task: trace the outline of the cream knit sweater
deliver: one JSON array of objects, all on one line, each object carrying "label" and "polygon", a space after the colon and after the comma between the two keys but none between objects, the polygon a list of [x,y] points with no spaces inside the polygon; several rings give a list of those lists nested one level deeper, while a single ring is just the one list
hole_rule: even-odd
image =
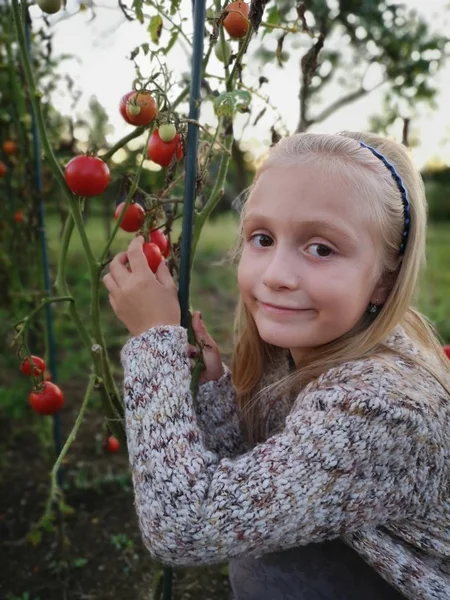
[{"label": "cream knit sweater", "polygon": [[[450,397],[432,376],[399,357],[391,357],[402,375],[374,358],[354,361],[328,371],[304,388],[294,403],[262,397],[268,424],[268,440],[247,450],[240,433],[234,392],[228,370],[220,381],[203,384],[194,404],[189,389],[191,376],[187,348],[187,331],[179,326],[159,326],[128,340],[122,351],[127,436],[137,512],[144,543],[155,558],[167,565],[194,565],[223,562],[240,554],[259,555],[340,536],[392,585],[411,600],[450,600],[450,497],[449,490],[450,442]],[[400,327],[387,340],[388,345],[413,355],[420,352]],[[269,378],[273,382],[287,373],[287,360],[276,365]]]}]

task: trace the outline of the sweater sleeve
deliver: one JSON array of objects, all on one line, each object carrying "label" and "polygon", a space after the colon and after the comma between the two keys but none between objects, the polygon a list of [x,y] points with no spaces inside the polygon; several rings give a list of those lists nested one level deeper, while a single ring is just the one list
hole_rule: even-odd
[{"label": "sweater sleeve", "polygon": [[427,501],[436,492],[433,474],[437,468],[428,459],[426,441],[430,434],[418,419],[408,418],[408,413],[392,409],[382,413],[363,408],[371,401],[360,390],[348,391],[338,406],[323,409],[331,390],[317,391],[317,402],[307,404],[308,408],[298,401],[288,417],[283,431],[235,459],[222,458],[205,447],[196,419],[189,387],[190,371],[185,349],[186,331],[179,327],[158,327],[129,340],[122,351],[128,448],[135,495],[135,505],[144,542],[152,555],[164,564],[193,565],[222,562],[242,553],[257,555],[332,538],[370,526],[398,520],[423,512]]},{"label": "sweater sleeve", "polygon": [[202,384],[199,388],[194,403],[197,422],[203,433],[205,444],[208,449],[216,453],[221,457],[231,457],[243,453],[246,449],[246,445],[241,433],[238,414],[235,389],[232,382],[231,373],[224,364],[224,374],[220,379]]}]

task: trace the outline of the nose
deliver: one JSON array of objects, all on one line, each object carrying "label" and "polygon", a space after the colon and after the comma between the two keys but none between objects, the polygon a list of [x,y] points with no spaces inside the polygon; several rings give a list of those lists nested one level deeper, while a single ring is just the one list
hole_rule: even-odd
[{"label": "nose", "polygon": [[267,264],[263,274],[263,284],[267,287],[274,290],[286,289],[293,290],[298,288],[299,284],[298,266],[296,258],[288,249],[279,247],[274,249]]}]

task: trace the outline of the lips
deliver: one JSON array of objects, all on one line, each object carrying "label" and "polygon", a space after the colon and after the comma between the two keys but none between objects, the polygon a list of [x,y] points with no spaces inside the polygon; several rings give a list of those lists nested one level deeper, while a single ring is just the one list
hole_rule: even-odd
[{"label": "lips", "polygon": [[293,313],[296,312],[300,312],[307,309],[296,308],[267,303],[260,301],[259,300],[260,305],[264,308],[268,310],[283,312],[289,312]]}]

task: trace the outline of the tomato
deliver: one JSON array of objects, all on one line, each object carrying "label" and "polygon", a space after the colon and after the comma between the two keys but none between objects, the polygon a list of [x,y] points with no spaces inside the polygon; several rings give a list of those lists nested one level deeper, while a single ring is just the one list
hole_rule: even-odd
[{"label": "tomato", "polygon": [[[37,356],[32,355],[31,360],[34,366],[33,369],[33,373],[36,378],[38,376],[45,371],[45,363],[43,359]],[[31,366],[28,357],[25,357],[20,367],[21,372],[28,376],[31,376]]]},{"label": "tomato", "polygon": [[232,39],[241,39],[246,36],[249,26],[248,16],[249,10],[249,5],[245,2],[238,0],[226,5],[225,12],[234,11],[236,12],[230,12],[225,18],[223,22],[223,26]]},{"label": "tomato", "polygon": [[59,411],[64,404],[64,397],[63,393],[59,387],[50,381],[45,381],[42,386],[42,390],[35,390],[30,393],[29,400],[31,407],[34,411],[42,415],[52,415]]},{"label": "tomato", "polygon": [[54,14],[60,10],[61,8],[61,0],[37,0],[38,5],[42,11],[48,14]]},{"label": "tomato", "polygon": [[126,105],[126,113],[130,123],[132,124],[137,125],[146,125],[153,121],[157,114],[157,106],[155,101],[148,91],[143,91],[141,92],[133,92],[127,100]]},{"label": "tomato", "polygon": [[108,436],[106,444],[106,448],[108,452],[114,453],[118,452],[120,448],[120,444],[116,437],[114,436]]},{"label": "tomato", "polygon": [[104,192],[108,185],[110,180],[110,173],[106,164],[99,157],[84,155],[79,155],[70,160],[65,169],[65,179],[68,186],[72,192],[80,196],[85,196],[90,197],[99,195]]},{"label": "tomato", "polygon": [[166,259],[170,252],[169,241],[165,234],[159,229],[156,229],[150,232],[150,241],[158,246],[162,254]]},{"label": "tomato", "polygon": [[14,219],[16,223],[20,223],[23,221],[24,217],[23,211],[19,210],[15,212]]},{"label": "tomato", "polygon": [[170,123],[162,124],[159,128],[159,135],[161,140],[165,142],[171,142],[174,138],[177,132],[176,129],[175,125],[174,125]]},{"label": "tomato", "polygon": [[447,345],[443,346],[443,348],[444,352],[449,359],[450,359],[450,345]]},{"label": "tomato", "polygon": [[2,161],[0,161],[0,178],[4,177],[6,175],[7,169],[7,168],[4,162]]},{"label": "tomato", "polygon": [[8,155],[12,155],[13,154],[17,151],[17,147],[15,142],[11,140],[6,140],[3,144],[3,152]]},{"label": "tomato", "polygon": [[127,102],[130,97],[131,96],[136,92],[132,91],[126,94],[121,98],[119,106],[119,110],[121,115],[126,122],[130,124],[133,124],[131,120],[129,118],[126,111]]},{"label": "tomato", "polygon": [[222,46],[221,42],[220,41],[216,43],[214,50],[215,54],[219,61],[223,62],[223,63],[227,64],[229,63],[232,50],[231,45],[229,42],[225,42],[225,54],[223,53]]},{"label": "tomato", "polygon": [[162,254],[159,246],[152,242],[145,242],[143,245],[143,251],[146,258],[149,266],[151,270],[155,273],[158,267],[162,260]]},{"label": "tomato", "polygon": [[[121,222],[120,227],[123,230],[127,232],[137,232],[142,226],[144,222],[145,218],[145,212],[141,205],[137,203],[130,203],[126,211],[125,215]],[[121,202],[117,207],[115,213],[115,219],[118,220],[125,206],[125,202]]]},{"label": "tomato", "polygon": [[168,166],[171,162],[175,154],[178,160],[183,159],[183,147],[180,135],[177,133],[171,142],[165,142],[161,140],[158,130],[155,130],[151,136],[148,145],[148,156],[152,161],[161,166]]}]

